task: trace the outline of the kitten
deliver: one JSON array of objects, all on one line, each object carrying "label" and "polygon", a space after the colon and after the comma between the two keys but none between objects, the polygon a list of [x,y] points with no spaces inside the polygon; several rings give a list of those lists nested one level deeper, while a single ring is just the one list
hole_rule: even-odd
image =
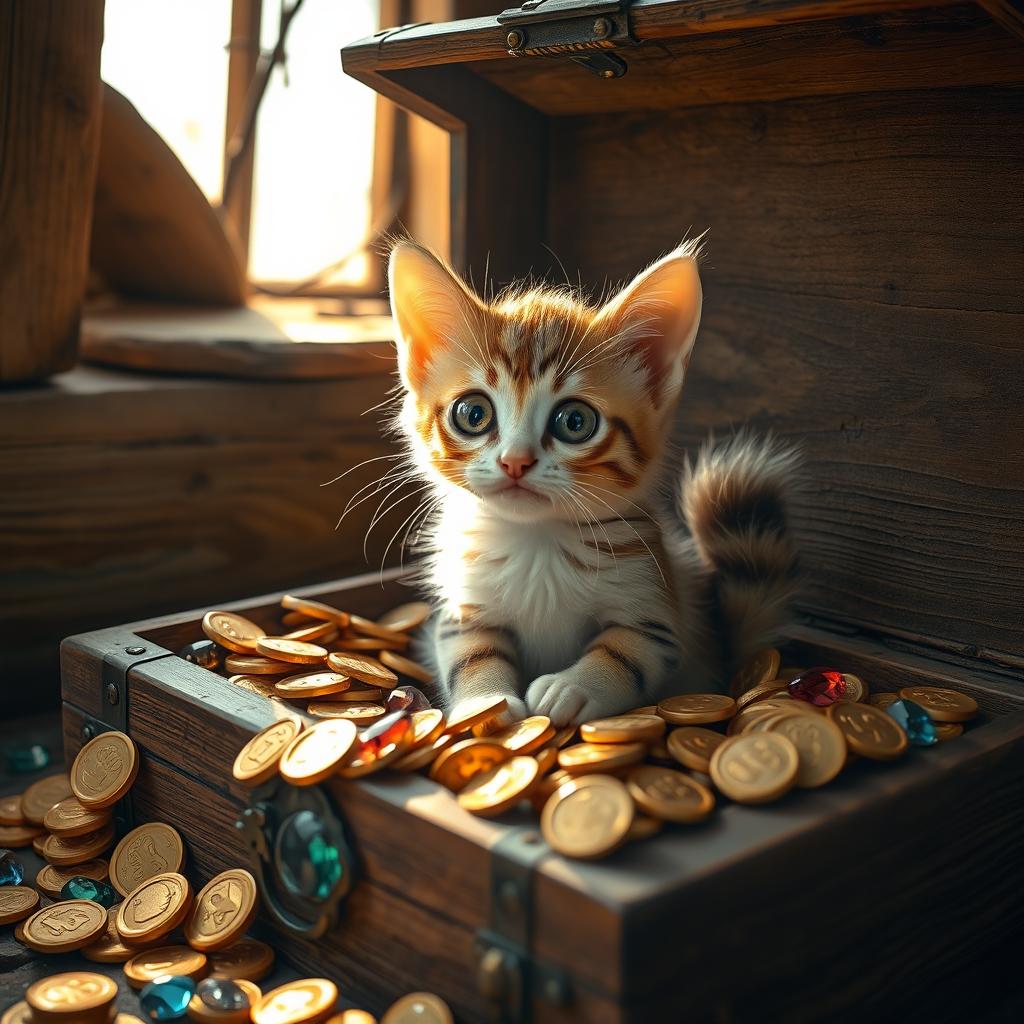
[{"label": "kitten", "polygon": [[674,516],[662,516],[659,498],[673,417],[698,329],[702,299],[695,243],[686,243],[649,267],[599,309],[565,289],[518,288],[485,303],[446,265],[413,242],[399,242],[390,254],[389,281],[404,399],[398,425],[434,499],[424,571],[438,608],[425,658],[433,664],[449,709],[484,695],[505,695],[511,718],[543,713],[559,726],[611,715],[681,692],[720,689],[738,664],[769,640],[783,621],[794,583],[796,555],[785,525],[785,497],[796,458],[791,450],[744,436],[701,453],[694,468],[685,467],[675,489],[688,534]]}]

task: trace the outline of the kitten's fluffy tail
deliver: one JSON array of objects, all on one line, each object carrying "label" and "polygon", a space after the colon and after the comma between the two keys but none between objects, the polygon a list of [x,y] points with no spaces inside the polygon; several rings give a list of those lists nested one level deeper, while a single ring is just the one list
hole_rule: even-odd
[{"label": "kitten's fluffy tail", "polygon": [[772,438],[761,439],[742,433],[716,448],[712,438],[700,452],[695,466],[686,465],[679,496],[680,507],[701,556],[715,571],[718,604],[724,625],[726,670],[731,674],[758,649],[773,642],[787,618],[797,582],[797,553],[787,525],[787,507],[799,458],[796,450]]}]

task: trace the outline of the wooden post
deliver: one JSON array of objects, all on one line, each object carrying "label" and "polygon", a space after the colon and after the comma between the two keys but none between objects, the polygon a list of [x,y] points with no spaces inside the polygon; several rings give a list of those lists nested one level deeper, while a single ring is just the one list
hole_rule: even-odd
[{"label": "wooden post", "polygon": [[103,26],[104,0],[31,0],[0,0],[0,289],[0,382],[39,379],[70,368],[76,360],[80,312],[86,281],[95,176],[98,156],[101,101],[99,68]]}]

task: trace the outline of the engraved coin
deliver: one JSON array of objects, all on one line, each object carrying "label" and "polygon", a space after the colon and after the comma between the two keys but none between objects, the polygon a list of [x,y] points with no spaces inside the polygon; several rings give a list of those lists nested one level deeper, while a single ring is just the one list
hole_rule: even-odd
[{"label": "engraved coin", "polygon": [[235,613],[214,610],[207,612],[202,621],[202,629],[209,639],[234,652],[244,654],[254,653],[256,640],[265,634],[265,630],[249,619]]},{"label": "engraved coin", "polygon": [[456,743],[441,753],[433,763],[430,773],[431,778],[455,792],[459,792],[475,776],[489,771],[510,758],[511,754],[504,745],[492,739],[476,738],[461,741]]},{"label": "engraved coin", "polygon": [[225,659],[225,668],[230,674],[253,675],[283,675],[290,671],[289,667],[278,660],[255,654],[232,654]]},{"label": "engraved coin", "polygon": [[32,825],[8,825],[0,827],[0,848],[5,847],[14,849],[26,847],[33,844],[33,841],[43,835],[43,829]]},{"label": "engraved coin", "polygon": [[349,677],[377,687],[391,689],[397,684],[397,675],[382,664],[379,660],[353,652],[333,651],[328,656],[328,664],[331,669]]},{"label": "engraved coin", "polygon": [[319,978],[310,978],[288,983],[269,992],[251,1009],[252,1024],[306,1024],[322,1019],[335,1007],[338,997],[338,990],[330,980]]},{"label": "engraved coin", "polygon": [[49,976],[29,986],[25,993],[25,999],[32,1009],[35,1021],[73,1021],[77,1024],[105,1024],[113,1014],[113,1006],[118,990],[117,984],[106,976],[90,972],[76,971]]},{"label": "engraved coin", "polygon": [[777,678],[781,660],[778,650],[771,647],[758,652],[744,664],[734,676],[730,683],[729,693],[735,698],[755,687]]},{"label": "engraved coin", "polygon": [[644,742],[654,742],[662,736],[665,730],[665,720],[656,715],[629,715],[600,719],[585,723],[580,726],[580,735],[585,742],[605,743]]},{"label": "engraved coin", "polygon": [[799,765],[799,756],[795,745],[787,738],[773,733],[733,736],[718,747],[711,758],[710,773],[715,786],[732,800],[742,803],[764,803],[781,797],[794,785]]},{"label": "engraved coin", "polygon": [[482,697],[461,703],[454,714],[448,720],[446,727],[446,732],[455,734],[469,730],[476,725],[496,717],[507,710],[508,704],[505,697]]},{"label": "engraved coin", "polygon": [[431,993],[415,992],[402,997],[389,1008],[382,1019],[380,1024],[453,1024],[453,1016],[447,1004],[439,997]]},{"label": "engraved coin", "polygon": [[129,947],[121,939],[116,927],[116,920],[119,907],[115,906],[108,909],[106,929],[98,939],[80,951],[82,956],[91,961],[99,963],[124,963],[130,959],[138,953],[138,947]]},{"label": "engraved coin", "polygon": [[290,675],[277,681],[274,685],[275,692],[281,696],[291,698],[301,698],[316,697],[343,692],[351,688],[351,682],[348,677],[331,671],[319,671]]},{"label": "engraved coin", "polygon": [[329,777],[348,757],[356,742],[357,728],[353,722],[343,719],[328,719],[320,721],[291,740],[281,756],[278,767],[281,776],[293,785],[313,785]]},{"label": "engraved coin", "polygon": [[322,646],[333,642],[338,637],[339,629],[335,624],[326,622],[303,626],[282,636],[281,639],[306,642],[320,641]]},{"label": "engraved coin", "polygon": [[245,979],[254,982],[259,981],[269,973],[273,966],[275,957],[273,949],[265,943],[255,939],[243,939],[226,947],[212,951],[209,955],[211,976],[229,978],[235,980]]},{"label": "engraved coin", "polygon": [[878,692],[870,695],[868,699],[868,703],[881,709],[884,710],[899,700],[900,700],[900,694],[893,692]]},{"label": "engraved coin", "polygon": [[516,756],[484,773],[476,775],[458,792],[458,803],[465,809],[481,817],[496,817],[506,812],[523,799],[539,776],[539,765],[532,756]]},{"label": "engraved coin", "polygon": [[379,656],[381,663],[395,672],[428,684],[434,682],[434,674],[429,668],[414,660],[403,656],[393,651],[381,649]]},{"label": "engraved coin", "polygon": [[32,1008],[24,1001],[19,1001],[5,1010],[0,1018],[0,1024],[33,1024]]},{"label": "engraved coin", "polygon": [[847,743],[841,730],[825,716],[794,713],[783,713],[777,718],[773,717],[764,726],[764,730],[784,736],[792,741],[797,749],[800,760],[795,784],[802,788],[813,788],[826,784],[838,775],[846,762],[847,754]]},{"label": "engraved coin", "polygon": [[368,724],[383,716],[387,710],[383,705],[365,701],[351,702],[340,702],[318,701],[313,700],[307,705],[307,713],[315,717],[349,719],[359,725]]},{"label": "engraved coin", "polygon": [[966,721],[976,716],[978,709],[977,703],[973,698],[951,689],[927,686],[910,686],[899,690],[899,697],[919,704],[935,721],[958,722]]},{"label": "engraved coin", "polygon": [[688,694],[669,698],[658,703],[658,714],[667,721],[676,724],[706,724],[726,720],[736,713],[736,702],[730,697],[720,694],[709,693],[707,694]]},{"label": "engraved coin", "polygon": [[707,774],[709,770],[711,756],[716,748],[725,740],[725,736],[712,730],[694,726],[676,728],[667,736],[666,745],[670,756],[685,767]]},{"label": "engraved coin", "polygon": [[167,975],[188,977],[195,980],[205,977],[209,969],[208,957],[203,953],[184,945],[168,945],[137,953],[125,963],[123,970],[129,983],[133,988],[140,989],[158,977]]},{"label": "engraved coin", "polygon": [[361,683],[357,685],[353,685],[348,689],[332,694],[324,695],[319,698],[320,703],[334,702],[349,703],[376,703],[386,700],[386,693],[379,688],[366,686]]},{"label": "engraved coin", "polygon": [[513,754],[525,754],[534,752],[554,738],[556,731],[548,716],[535,715],[526,718],[494,733],[490,738],[501,743]]},{"label": "engraved coin", "polygon": [[[236,674],[229,677],[228,681],[233,685],[258,696],[270,699],[278,699],[272,679],[264,676],[256,676],[244,674]],[[291,667],[281,661],[280,666],[284,672],[290,671]]]},{"label": "engraved coin", "polygon": [[46,953],[59,953],[72,951],[88,945],[104,932],[106,925],[108,911],[97,903],[87,900],[69,900],[58,902],[34,913],[23,925],[24,943],[36,951]]},{"label": "engraved coin", "polygon": [[185,927],[185,940],[195,949],[206,951],[229,946],[242,936],[252,922],[257,910],[257,892],[255,880],[249,872],[239,867],[222,872],[213,878],[197,895]]},{"label": "engraved coin", "polygon": [[773,680],[756,686],[745,691],[736,698],[737,712],[758,702],[772,697],[785,690],[787,684],[780,680]]},{"label": "engraved coin", "polygon": [[301,724],[291,719],[282,719],[263,729],[249,740],[239,752],[234,762],[232,770],[234,778],[250,785],[257,785],[266,781],[276,773],[281,756],[288,745],[300,732]]},{"label": "engraved coin", "polygon": [[0,925],[11,924],[29,917],[35,910],[39,902],[39,895],[33,888],[26,886],[1,886],[0,891]]},{"label": "engraved coin", "polygon": [[377,618],[377,624],[397,632],[408,632],[420,626],[431,614],[431,606],[425,602],[412,602],[394,608]]},{"label": "engraved coin", "polygon": [[51,833],[44,842],[42,850],[45,859],[54,865],[73,865],[92,860],[107,850],[113,843],[115,834],[112,822],[99,831],[78,837],[66,837]]},{"label": "engraved coin", "polygon": [[558,755],[558,763],[564,769],[574,775],[581,775],[591,773],[604,773],[628,766],[643,760],[646,753],[646,746],[641,743],[620,743],[610,744],[580,743],[561,749]]},{"label": "engraved coin", "polygon": [[868,687],[860,677],[849,673],[843,673],[846,684],[846,688],[844,693],[840,700],[842,702],[862,702],[868,699],[869,693]]},{"label": "engraved coin", "polygon": [[21,811],[27,823],[41,826],[46,812],[54,805],[69,796],[73,795],[68,777],[64,773],[42,779],[27,788],[21,797]]},{"label": "engraved coin", "polygon": [[127,896],[149,879],[168,872],[181,873],[185,862],[185,849],[180,836],[172,826],[162,822],[151,822],[139,826],[123,837],[116,847],[110,859],[110,882],[122,896]]},{"label": "engraved coin", "polygon": [[281,600],[282,607],[301,613],[309,618],[331,622],[342,628],[348,627],[350,617],[347,613],[332,606],[316,600],[295,595],[284,595]]},{"label": "engraved coin", "polygon": [[22,794],[17,794],[3,797],[0,797],[0,825],[22,825],[26,823],[21,808]]},{"label": "engraved coin", "polygon": [[72,796],[64,799],[48,810],[44,818],[44,827],[50,831],[66,837],[73,837],[97,831],[111,821],[112,815],[109,810],[98,810],[84,807],[76,797]]},{"label": "engraved coin", "polygon": [[282,638],[262,636],[256,640],[256,651],[265,656],[275,658],[288,663],[313,665],[322,663],[327,657],[327,649],[316,644]]},{"label": "engraved coin", "polygon": [[415,712],[410,716],[412,730],[411,745],[415,748],[432,745],[444,732],[445,721],[443,713],[437,709],[428,709]]},{"label": "engraved coin", "polygon": [[841,730],[851,751],[858,755],[878,760],[893,760],[903,755],[908,747],[908,737],[901,727],[883,710],[870,704],[836,703],[828,708],[827,715]]},{"label": "engraved coin", "polygon": [[714,809],[715,801],[713,793],[706,787],[689,776],[676,770],[648,765],[640,765],[631,769],[626,776],[627,789],[639,808],[658,819],[681,823],[694,823],[706,819]]},{"label": "engraved coin", "polygon": [[595,859],[611,853],[625,841],[634,817],[634,802],[625,785],[614,777],[603,775],[591,775],[581,778],[574,778],[560,786],[545,804],[541,818],[543,836],[553,849],[567,856],[582,859]]},{"label": "engraved coin", "polygon": [[117,923],[118,932],[123,940],[130,944],[146,943],[164,935],[180,925],[188,913],[192,903],[192,891],[187,879],[182,875],[175,872],[167,872],[149,879],[128,895],[119,908]]},{"label": "engraved coin", "polygon": [[125,733],[111,731],[99,734],[83,746],[74,760],[70,775],[71,789],[82,805],[87,808],[100,809],[112,806],[128,792],[135,780],[139,766],[139,757],[134,743]]}]

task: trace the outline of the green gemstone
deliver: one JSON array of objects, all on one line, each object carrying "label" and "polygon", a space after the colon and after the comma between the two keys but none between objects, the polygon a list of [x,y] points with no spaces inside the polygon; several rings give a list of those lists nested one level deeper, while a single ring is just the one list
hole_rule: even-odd
[{"label": "green gemstone", "polygon": [[279,841],[279,867],[282,879],[291,893],[318,901],[326,900],[342,877],[344,868],[340,850],[330,839],[320,817],[312,811],[304,810],[295,814],[285,822]]},{"label": "green gemstone", "polygon": [[108,909],[119,902],[119,896],[112,886],[105,882],[82,876],[74,876],[61,888],[61,895],[63,899],[81,899],[93,901]]},{"label": "green gemstone", "polygon": [[6,758],[9,771],[13,774],[30,774],[38,771],[48,766],[50,762],[50,755],[47,748],[37,744],[25,747],[11,748],[6,751]]}]

